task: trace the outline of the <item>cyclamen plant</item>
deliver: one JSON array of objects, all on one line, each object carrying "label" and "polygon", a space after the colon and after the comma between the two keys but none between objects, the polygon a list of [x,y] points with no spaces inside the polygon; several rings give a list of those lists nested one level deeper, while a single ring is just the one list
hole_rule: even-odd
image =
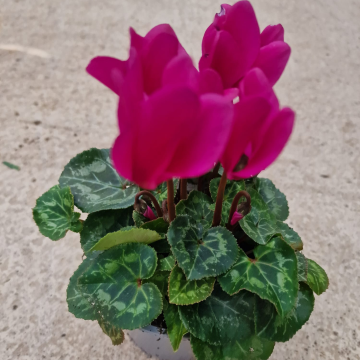
[{"label": "cyclamen plant", "polygon": [[[132,330],[153,324],[166,330],[173,348],[177,350],[184,335],[189,334],[193,351],[198,360],[251,359],[269,359],[276,342],[287,342],[308,321],[314,306],[314,291],[318,296],[328,288],[328,279],[324,269],[302,254],[303,242],[299,235],[284,222],[290,215],[286,198],[270,180],[256,176],[274,161],[283,149],[293,129],[295,113],[289,108],[281,108],[272,87],[280,77],[290,56],[290,48],[284,41],[284,31],[281,25],[269,26],[261,33],[251,4],[247,1],[241,1],[232,6],[223,5],[204,35],[199,72],[169,25],[157,25],[143,38],[130,28],[131,43],[129,60],[123,61],[108,57],[97,57],[90,62],[87,72],[119,95],[118,118],[120,133],[111,150],[93,148],[78,155],[67,164],[57,184],[38,199],[33,214],[41,233],[54,241],[63,238],[68,230],[80,233],[80,241],[85,257],[71,278],[67,291],[68,310],[78,318],[97,321],[114,345],[121,344],[124,338],[123,330]],[[80,213],[74,211],[74,205],[88,215],[85,221],[80,220]]]}]

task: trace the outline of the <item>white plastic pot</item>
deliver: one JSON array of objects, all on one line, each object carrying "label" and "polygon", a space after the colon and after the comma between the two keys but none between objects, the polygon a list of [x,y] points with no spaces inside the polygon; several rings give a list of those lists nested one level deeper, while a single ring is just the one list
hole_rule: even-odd
[{"label": "white plastic pot", "polygon": [[140,329],[135,330],[128,333],[129,336],[138,347],[146,353],[161,360],[194,360],[196,359],[192,351],[190,344],[189,338],[184,337],[177,352],[174,352],[171,345],[167,334],[163,333],[161,334],[158,328],[154,326],[147,326],[147,327]]}]

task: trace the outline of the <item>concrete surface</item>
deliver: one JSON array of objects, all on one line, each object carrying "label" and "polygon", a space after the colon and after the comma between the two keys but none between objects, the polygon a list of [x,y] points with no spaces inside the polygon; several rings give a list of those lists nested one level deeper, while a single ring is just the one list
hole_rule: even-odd
[{"label": "concrete surface", "polygon": [[[0,359],[66,359],[143,360],[148,358],[127,339],[121,347],[113,347],[97,324],[76,319],[67,310],[66,289],[69,278],[81,261],[82,252],[77,234],[71,234],[57,243],[42,237],[33,223],[31,211],[37,197],[56,183],[63,167],[73,155],[91,147],[109,147],[117,133],[115,115],[116,98],[113,94],[87,75],[83,69],[94,55],[103,54],[125,58],[129,42],[127,30],[131,25],[142,34],[158,23],[167,22],[173,25],[185,47],[195,58],[199,57],[202,34],[219,7],[219,1],[131,0],[0,0],[0,160],[15,163],[21,167],[21,171],[11,170],[0,164]],[[266,173],[288,197],[291,211],[289,222],[300,234],[305,244],[305,254],[317,261],[326,269],[330,278],[330,289],[317,300],[312,319],[289,343],[276,345],[272,360],[360,360],[360,275],[360,195],[359,182],[360,48],[360,0],[253,0],[262,29],[268,24],[281,22],[285,27],[287,40],[293,48],[291,60],[285,74],[276,87],[282,103],[293,107],[297,112],[297,124],[292,140],[279,160]]]}]

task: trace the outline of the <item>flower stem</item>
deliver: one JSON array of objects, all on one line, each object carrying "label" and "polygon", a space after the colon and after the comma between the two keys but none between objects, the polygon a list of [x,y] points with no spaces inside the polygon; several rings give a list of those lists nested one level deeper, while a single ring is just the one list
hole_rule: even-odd
[{"label": "flower stem", "polygon": [[212,177],[214,178],[218,176],[218,174],[220,167],[220,162],[218,162],[215,166],[212,173]]},{"label": "flower stem", "polygon": [[187,179],[181,179],[180,182],[180,200],[186,200],[187,198]]},{"label": "flower stem", "polygon": [[222,211],[223,201],[227,179],[226,173],[225,170],[220,180],[220,183],[218,189],[216,200],[215,210],[213,218],[212,227],[220,225]]},{"label": "flower stem", "polygon": [[167,181],[167,203],[169,218],[169,222],[171,223],[175,218],[175,213],[174,194],[174,186],[173,181],[172,179]]},{"label": "flower stem", "polygon": [[140,201],[139,197],[143,195],[149,197],[152,202],[156,210],[158,217],[164,216],[163,215],[163,214],[159,204],[157,200],[153,194],[148,191],[144,190],[139,192],[135,195],[134,208],[137,211],[139,211]]},{"label": "flower stem", "polygon": [[[239,210],[244,213],[243,214],[244,216],[248,214],[251,210],[251,198],[249,193],[245,191],[239,191],[234,198],[230,209],[228,222],[227,227],[228,229],[232,228],[231,223],[232,218],[235,212],[235,211]],[[239,200],[243,197],[247,198],[246,199],[246,203],[242,203],[241,209],[237,209],[238,204]]]}]

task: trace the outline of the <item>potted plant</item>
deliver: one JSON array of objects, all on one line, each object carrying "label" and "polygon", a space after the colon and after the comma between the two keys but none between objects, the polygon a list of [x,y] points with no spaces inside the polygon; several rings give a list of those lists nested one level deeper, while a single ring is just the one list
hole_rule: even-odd
[{"label": "potted plant", "polygon": [[[143,38],[130,28],[131,44],[129,60],[123,61],[108,57],[97,57],[90,62],[86,71],[119,95],[118,117],[120,133],[111,149],[90,149],[79,154],[66,165],[57,184],[37,199],[33,215],[41,233],[55,241],[63,238],[68,230],[80,233],[80,243],[84,253],[83,261],[70,279],[67,291],[68,310],[78,318],[97,322],[116,346],[124,341],[124,330],[133,330],[129,334],[143,350],[166,359],[185,359],[214,360],[269,359],[276,342],[287,342],[308,321],[314,306],[314,293],[320,295],[328,288],[328,279],[324,270],[314,261],[306,258],[302,253],[303,243],[299,235],[284,222],[290,214],[286,198],[270,180],[258,176],[282,151],[292,132],[295,114],[290,108],[281,108],[272,87],[280,77],[290,56],[290,48],[284,41],[284,31],[281,25],[268,26],[261,33],[252,7],[248,1],[241,1],[232,6],[223,5],[204,35],[199,72],[169,25],[158,25]],[[88,216],[83,222],[74,205]]]}]

